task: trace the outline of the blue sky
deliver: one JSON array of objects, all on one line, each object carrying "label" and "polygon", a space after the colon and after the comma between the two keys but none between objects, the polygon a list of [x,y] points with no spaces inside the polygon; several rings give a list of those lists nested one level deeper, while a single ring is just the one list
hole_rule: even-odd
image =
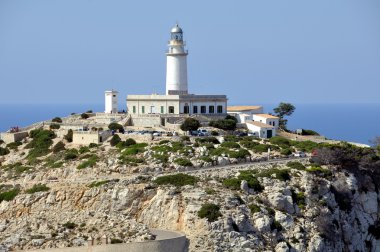
[{"label": "blue sky", "polygon": [[165,54],[170,28],[178,21],[183,30],[189,52],[188,61],[189,88],[191,93],[206,94],[227,94],[232,104],[245,104],[276,103],[283,101],[298,103],[311,103],[380,102],[380,0],[329,0],[307,1],[303,0],[187,1],[64,0],[0,0],[0,103],[102,103],[104,90],[113,88],[119,91],[122,103],[127,94],[148,94],[154,92],[165,93]]}]

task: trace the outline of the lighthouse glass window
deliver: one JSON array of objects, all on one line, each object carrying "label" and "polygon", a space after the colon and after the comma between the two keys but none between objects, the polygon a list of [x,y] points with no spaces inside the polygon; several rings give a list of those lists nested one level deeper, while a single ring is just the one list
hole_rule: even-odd
[{"label": "lighthouse glass window", "polygon": [[182,34],[180,33],[173,33],[172,36],[172,40],[182,41]]}]

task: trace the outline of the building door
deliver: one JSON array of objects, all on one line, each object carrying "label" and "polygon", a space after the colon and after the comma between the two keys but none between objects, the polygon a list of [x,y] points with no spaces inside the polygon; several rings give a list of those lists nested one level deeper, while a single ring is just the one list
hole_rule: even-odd
[{"label": "building door", "polygon": [[189,107],[190,106],[186,105],[184,107],[184,114],[189,114]]},{"label": "building door", "polygon": [[272,136],[272,130],[267,130],[267,138],[271,138]]},{"label": "building door", "polygon": [[155,106],[151,106],[150,108],[150,112],[151,114],[155,114],[156,112]]}]

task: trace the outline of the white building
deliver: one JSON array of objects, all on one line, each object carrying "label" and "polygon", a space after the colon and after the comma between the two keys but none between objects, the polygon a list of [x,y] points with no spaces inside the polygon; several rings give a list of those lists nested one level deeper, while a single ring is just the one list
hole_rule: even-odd
[{"label": "white building", "polygon": [[254,114],[253,117],[253,121],[255,121],[267,124],[275,127],[276,131],[278,129],[279,123],[279,117],[273,116],[274,115],[264,114]]},{"label": "white building", "polygon": [[227,112],[230,116],[231,115],[238,119],[238,123],[246,123],[246,121],[253,120],[253,115],[256,114],[263,113],[263,107],[261,106],[228,106],[227,108]]},{"label": "white building", "polygon": [[166,95],[155,94],[149,95],[127,95],[127,112],[132,116],[132,122],[134,117],[141,117],[148,114],[154,114],[163,117],[167,117],[175,115],[205,115],[209,116],[216,115],[225,116],[227,112],[227,99],[226,95],[203,95],[189,94],[188,90],[187,73],[187,57],[188,53],[185,49],[185,43],[183,39],[183,30],[177,25],[171,29],[171,38],[168,45],[169,48],[166,54],[167,60],[166,83]]},{"label": "white building", "polygon": [[248,129],[250,133],[253,133],[253,135],[262,138],[270,138],[276,135],[276,129],[274,126],[266,124],[261,122],[253,121],[247,121],[246,124]]},{"label": "white building", "polygon": [[105,113],[112,113],[114,114],[118,112],[118,92],[113,90],[111,91],[105,91]]}]

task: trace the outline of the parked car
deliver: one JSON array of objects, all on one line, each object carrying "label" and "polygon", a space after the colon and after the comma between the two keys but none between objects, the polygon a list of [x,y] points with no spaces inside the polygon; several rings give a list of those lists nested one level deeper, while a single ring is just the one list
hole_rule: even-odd
[{"label": "parked car", "polygon": [[210,136],[210,133],[205,129],[198,129],[198,136]]},{"label": "parked car", "polygon": [[298,151],[294,153],[293,156],[296,157],[306,157],[306,154],[305,153],[301,151]]},{"label": "parked car", "polygon": [[161,136],[162,135],[161,132],[155,131],[154,131],[152,135],[155,136]]}]

